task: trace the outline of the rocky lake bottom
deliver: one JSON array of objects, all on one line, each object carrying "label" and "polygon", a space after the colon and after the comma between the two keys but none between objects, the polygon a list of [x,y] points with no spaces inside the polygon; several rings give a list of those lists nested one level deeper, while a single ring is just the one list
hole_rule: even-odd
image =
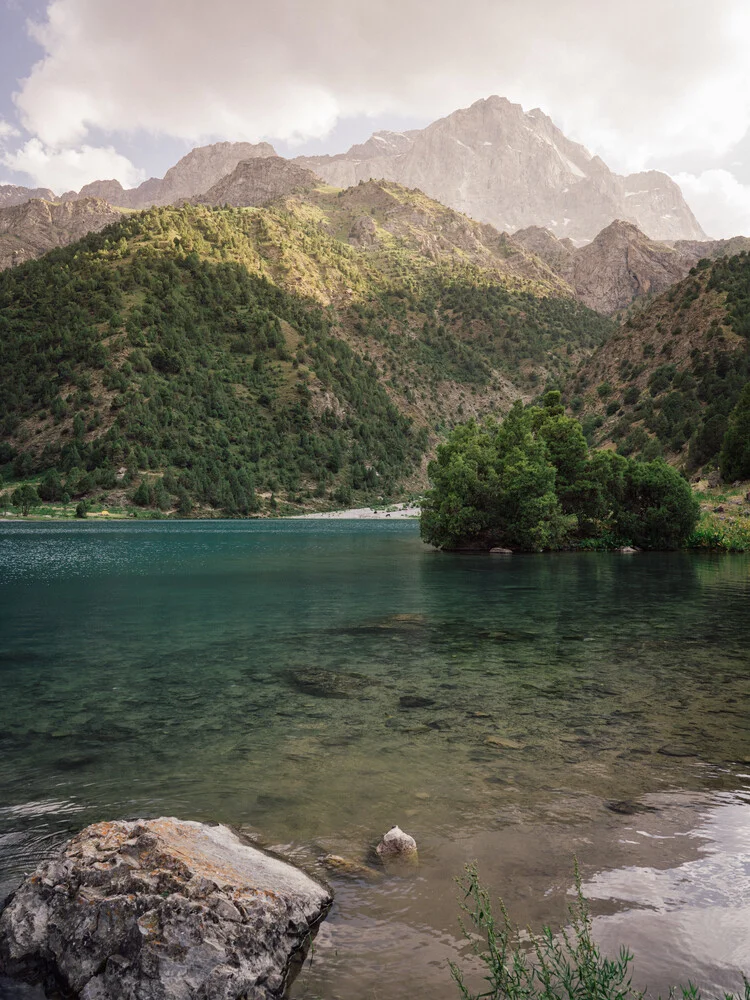
[{"label": "rocky lake bottom", "polygon": [[[687,553],[623,555],[613,553],[499,557],[438,554],[422,544],[412,521],[282,521],[1,525],[0,540],[0,894],[4,895],[65,837],[96,820],[166,815],[231,824],[331,881],[335,904],[290,992],[294,1000],[454,999],[448,959],[472,966],[459,930],[457,875],[476,858],[482,878],[519,923],[563,925],[577,856],[595,916],[595,937],[614,952],[622,942],[636,952],[636,983],[655,992],[690,977],[711,992],[739,987],[750,956],[750,557]],[[329,852],[362,862],[384,831],[396,822],[418,840],[419,868],[370,881],[322,871],[317,858]],[[0,997],[40,995],[0,983]]]}]

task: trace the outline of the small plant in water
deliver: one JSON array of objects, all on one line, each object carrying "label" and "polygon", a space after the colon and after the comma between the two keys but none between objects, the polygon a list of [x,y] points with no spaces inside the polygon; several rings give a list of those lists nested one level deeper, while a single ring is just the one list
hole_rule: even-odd
[{"label": "small plant in water", "polygon": [[[465,983],[462,971],[455,963],[450,963],[452,975],[464,1000],[644,1000],[645,994],[632,988],[632,955],[624,946],[615,960],[603,957],[592,937],[592,922],[587,901],[582,892],[580,873],[576,862],[575,871],[576,898],[569,908],[571,926],[555,936],[548,926],[538,935],[528,932],[528,939],[522,942],[519,930],[512,925],[504,904],[500,901],[500,918],[495,920],[488,891],[481,886],[476,865],[467,865],[465,877],[458,880],[465,894],[461,907],[471,923],[469,928],[462,919],[461,926],[475,953],[485,967],[487,988],[478,993],[471,992]],[[701,1000],[701,991],[690,982],[687,987],[670,990],[669,999]],[[750,982],[745,979],[743,1000],[750,1000]],[[724,994],[724,1000],[739,1000],[732,994]]]}]

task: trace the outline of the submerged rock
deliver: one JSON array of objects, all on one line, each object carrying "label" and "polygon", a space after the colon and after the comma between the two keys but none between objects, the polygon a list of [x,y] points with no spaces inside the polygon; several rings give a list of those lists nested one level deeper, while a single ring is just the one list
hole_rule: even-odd
[{"label": "submerged rock", "polygon": [[317,667],[300,667],[286,671],[286,678],[291,686],[295,688],[301,693],[315,697],[329,699],[347,699],[361,696],[363,687],[372,685],[373,681],[364,675],[353,672],[339,672]]},{"label": "submerged rock", "polygon": [[56,857],[42,863],[8,901],[0,917],[0,972],[84,1000],[268,1000],[283,994],[291,957],[308,942],[333,900],[329,890],[294,867],[244,843],[230,828],[166,818],[93,824],[66,844]]},{"label": "submerged rock", "polygon": [[511,739],[495,736],[488,736],[484,741],[487,745],[501,749],[522,749],[525,747],[520,743]]},{"label": "submerged rock", "polygon": [[490,554],[512,555],[514,553],[511,549],[503,547],[494,547],[489,550]]},{"label": "submerged rock", "polygon": [[351,879],[372,882],[378,881],[383,877],[383,873],[365,864],[334,854],[328,854],[319,858],[319,862],[330,872],[334,875]]},{"label": "submerged rock", "polygon": [[417,845],[415,839],[395,825],[385,834],[376,849],[377,853],[382,859],[397,858],[408,860],[416,860],[417,854]]},{"label": "submerged rock", "polygon": [[426,708],[435,705],[435,700],[428,697],[413,695],[404,695],[399,698],[399,704],[402,709],[411,709]]}]

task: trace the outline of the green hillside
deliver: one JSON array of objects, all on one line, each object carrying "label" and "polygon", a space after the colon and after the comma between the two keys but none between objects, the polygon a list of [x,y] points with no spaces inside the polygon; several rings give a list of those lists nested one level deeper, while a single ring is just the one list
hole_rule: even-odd
[{"label": "green hillside", "polygon": [[[563,378],[610,330],[609,322],[572,301],[541,262],[507,246],[498,234],[397,185],[369,184],[340,193],[326,188],[261,209],[166,208],[141,213],[36,261],[0,274],[0,403],[3,479],[43,481],[42,493],[55,503],[64,495],[189,513],[244,515],[276,509],[278,501],[303,507],[395,496],[423,484],[423,459],[442,431],[466,415],[502,410],[548,380]],[[365,218],[366,246],[351,232]]]},{"label": "green hillside", "polygon": [[684,279],[642,309],[633,311],[614,336],[599,348],[567,385],[567,399],[572,410],[580,415],[591,442],[598,444],[612,443],[621,454],[653,458],[663,455],[691,473],[706,467],[715,469],[731,413],[750,378],[750,255],[745,252],[713,262],[703,261]]}]

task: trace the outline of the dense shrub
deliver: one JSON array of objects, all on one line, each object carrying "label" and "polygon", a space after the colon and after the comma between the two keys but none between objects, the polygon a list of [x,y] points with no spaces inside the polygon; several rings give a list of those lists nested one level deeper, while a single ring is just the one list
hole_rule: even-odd
[{"label": "dense shrub", "polygon": [[455,428],[428,469],[432,487],[423,506],[420,530],[425,541],[445,549],[507,547],[525,550],[555,549],[579,539],[605,537],[651,549],[671,549],[683,544],[697,523],[699,505],[686,481],[662,460],[644,463],[607,451],[590,453],[579,421],[565,416],[558,391],[546,394],[543,407],[526,408],[517,402],[501,425],[470,422]]}]

